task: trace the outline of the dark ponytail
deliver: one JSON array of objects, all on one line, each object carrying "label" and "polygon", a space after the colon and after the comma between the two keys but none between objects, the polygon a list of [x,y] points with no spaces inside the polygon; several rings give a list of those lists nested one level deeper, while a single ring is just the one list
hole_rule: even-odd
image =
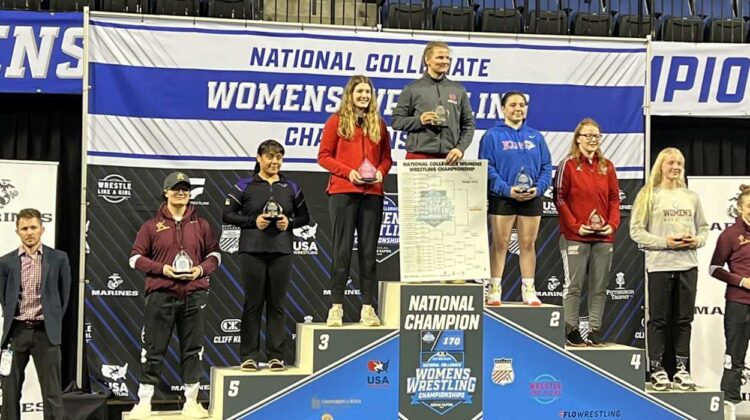
[{"label": "dark ponytail", "polygon": [[[285,154],[285,150],[283,146],[277,141],[273,139],[269,139],[264,141],[259,145],[256,153],[256,157],[259,157],[264,154],[269,153],[279,153],[283,156]],[[253,171],[253,175],[260,173],[260,166],[257,160]]]}]

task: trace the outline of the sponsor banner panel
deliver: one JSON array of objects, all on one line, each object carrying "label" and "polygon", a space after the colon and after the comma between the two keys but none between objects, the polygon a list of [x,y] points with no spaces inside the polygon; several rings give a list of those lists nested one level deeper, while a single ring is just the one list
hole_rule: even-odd
[{"label": "sponsor banner panel", "polygon": [[482,412],[482,396],[483,294],[480,285],[446,285],[442,286],[414,284],[401,287],[401,319],[399,397],[399,415],[409,419],[470,419]]},{"label": "sponsor banner panel", "polygon": [[[0,256],[19,248],[20,241],[16,233],[16,214],[23,208],[35,208],[42,213],[42,223],[45,230],[41,240],[46,246],[54,247],[55,243],[57,174],[58,164],[54,162],[41,162],[14,160],[0,160],[0,244],[4,244],[0,250]],[[40,388],[34,364],[32,359],[27,367],[25,373],[25,379],[22,392],[21,411],[23,420],[31,420],[42,419],[43,408]],[[0,332],[4,321],[0,313]],[[2,391],[0,387],[0,396]]]},{"label": "sponsor banner panel", "polygon": [[750,86],[748,79],[750,68],[750,46],[746,44],[702,44],[667,42],[652,42],[651,75],[651,115],[672,115],[746,118],[750,116]]},{"label": "sponsor banner panel", "polygon": [[82,90],[83,60],[83,14],[79,12],[37,12],[1,10],[0,18],[0,59],[0,92],[35,93],[80,94]]},{"label": "sponsor banner panel", "polygon": [[[698,292],[696,297],[695,310],[691,341],[691,372],[696,382],[710,388],[719,388],[725,361],[724,351],[725,347],[724,323],[725,297],[726,284],[712,277],[709,273],[710,262],[719,236],[726,228],[733,225],[738,214],[736,207],[739,194],[739,186],[748,182],[747,178],[733,177],[690,177],[689,182],[690,189],[696,192],[700,197],[706,220],[709,224],[709,232],[706,245],[698,250]],[[750,400],[750,371],[744,370],[741,391],[744,400]],[[746,357],[746,363],[750,362]]]}]

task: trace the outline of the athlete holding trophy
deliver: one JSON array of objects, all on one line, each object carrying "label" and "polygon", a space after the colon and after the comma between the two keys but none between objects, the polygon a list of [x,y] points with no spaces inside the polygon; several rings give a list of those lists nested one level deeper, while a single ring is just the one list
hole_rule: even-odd
[{"label": "athlete holding trophy", "polygon": [[517,226],[520,249],[520,267],[522,278],[522,302],[535,307],[541,304],[536,294],[534,280],[536,265],[535,243],[541,220],[542,206],[541,196],[550,185],[552,169],[550,153],[543,135],[537,130],[526,125],[527,99],[522,92],[509,92],[502,95],[501,104],[504,120],[483,134],[480,145],[479,158],[488,160],[489,213],[492,232],[492,251],[490,261],[491,272],[490,287],[486,304],[497,307],[501,302],[501,282],[513,226]]},{"label": "athlete holding trophy", "polygon": [[468,96],[464,88],[460,83],[450,80],[446,76],[450,68],[451,59],[449,47],[445,42],[428,42],[424,50],[423,59],[426,69],[423,77],[406,86],[399,97],[397,107],[393,110],[392,129],[408,132],[406,159],[444,159],[447,164],[455,164],[463,157],[473,138],[475,124]]},{"label": "athlete holding trophy", "polygon": [[181,415],[191,418],[208,418],[208,413],[197,400],[199,389],[199,381],[203,373],[201,357],[203,350],[204,331],[209,284],[208,276],[219,266],[221,259],[218,242],[208,221],[198,216],[194,206],[189,203],[191,186],[189,176],[182,172],[173,172],[166,177],[163,184],[164,201],[154,217],[143,224],[137,234],[129,262],[131,267],[146,274],[142,360],[142,369],[138,393],[139,401],[131,412],[129,419],[145,419],[151,415],[151,403],[155,386],[159,384],[164,358],[175,326],[180,344],[181,374],[185,387],[185,403]]},{"label": "athlete holding trophy", "polygon": [[[607,298],[606,292],[613,253],[614,235],[620,223],[620,210],[619,185],[614,165],[604,157],[601,147],[602,137],[599,126],[594,120],[586,118],[576,128],[568,155],[558,165],[554,190],[555,204],[559,214],[561,236],[559,243],[565,274],[565,284],[563,294],[567,344],[573,346],[603,346],[604,342],[600,333],[604,309]],[[584,282],[588,284],[588,308],[590,323],[590,331],[585,342],[579,331],[579,309]]]}]

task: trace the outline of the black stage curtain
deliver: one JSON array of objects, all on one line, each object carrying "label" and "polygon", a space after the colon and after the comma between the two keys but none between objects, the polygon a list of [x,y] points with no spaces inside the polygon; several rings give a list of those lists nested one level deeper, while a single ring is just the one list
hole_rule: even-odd
[{"label": "black stage curtain", "polygon": [[652,117],[651,154],[651,164],[655,160],[657,153],[664,148],[671,146],[679,148],[685,156],[686,162],[686,175],[691,176],[744,176],[750,174],[749,162],[750,164],[750,119],[699,118],[681,117]]},{"label": "black stage curtain", "polygon": [[[78,284],[80,214],[82,97],[78,95],[22,94],[0,94],[0,159],[48,161],[59,161],[57,192],[56,248],[67,252],[70,258],[73,282],[70,303],[63,321],[62,366],[62,387],[75,380],[76,368],[78,302],[79,289]],[[88,388],[88,375],[84,375],[84,388]],[[36,192],[44,195],[45,190]]]}]

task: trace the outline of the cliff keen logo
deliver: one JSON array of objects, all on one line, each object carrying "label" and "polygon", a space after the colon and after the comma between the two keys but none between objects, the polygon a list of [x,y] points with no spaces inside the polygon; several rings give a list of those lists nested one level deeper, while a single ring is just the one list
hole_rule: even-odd
[{"label": "cliff keen logo", "polygon": [[110,203],[115,204],[120,203],[129,199],[132,197],[132,183],[120,174],[111,174],[102,178],[97,181],[97,195],[101,198]]},{"label": "cliff keen logo", "polygon": [[19,192],[17,191],[15,186],[12,184],[10,179],[0,179],[0,209],[9,204],[11,200],[18,196]]}]

